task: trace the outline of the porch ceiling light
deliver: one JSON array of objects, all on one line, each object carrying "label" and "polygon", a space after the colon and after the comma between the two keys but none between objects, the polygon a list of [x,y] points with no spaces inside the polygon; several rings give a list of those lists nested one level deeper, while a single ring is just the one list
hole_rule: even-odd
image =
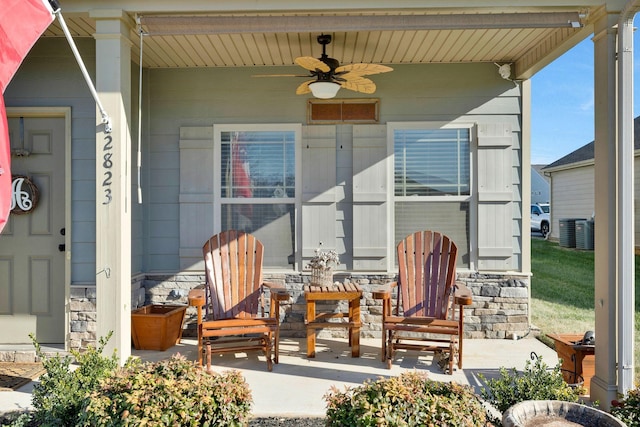
[{"label": "porch ceiling light", "polygon": [[334,98],[340,88],[339,84],[333,82],[319,81],[315,81],[317,82],[310,83],[309,87],[314,97],[322,99],[327,99]]}]

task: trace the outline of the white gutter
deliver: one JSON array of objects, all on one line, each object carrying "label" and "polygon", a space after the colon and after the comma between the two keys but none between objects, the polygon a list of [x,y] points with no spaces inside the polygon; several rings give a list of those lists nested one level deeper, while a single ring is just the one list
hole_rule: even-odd
[{"label": "white gutter", "polygon": [[624,395],[634,387],[634,315],[635,311],[634,274],[634,134],[633,122],[634,118],[633,107],[633,20],[640,7],[640,0],[629,0],[620,15],[618,22],[618,152],[618,192],[617,196],[618,220],[617,238],[618,302],[618,326],[617,330],[618,366],[618,392]]}]

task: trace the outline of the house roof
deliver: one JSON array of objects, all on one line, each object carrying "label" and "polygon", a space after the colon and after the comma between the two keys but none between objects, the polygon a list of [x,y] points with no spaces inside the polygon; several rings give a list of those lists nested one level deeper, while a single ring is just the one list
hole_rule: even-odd
[{"label": "house roof", "polygon": [[[346,1],[325,3],[308,0],[263,2],[239,0],[169,2],[141,0],[111,0],[107,6],[94,0],[67,0],[62,10],[73,37],[94,37],[97,22],[102,18],[111,19],[118,11],[131,28],[129,37],[132,42],[132,60],[138,63],[140,39],[137,21],[144,33],[143,66],[152,68],[292,66],[298,56],[319,57],[322,50],[316,39],[320,33],[331,34],[334,40],[327,48],[327,54],[344,64],[355,63],[410,64],[480,62],[512,65],[511,77],[518,79],[527,79],[592,33],[592,23],[605,12],[604,1],[584,0],[579,2],[558,1],[549,6],[549,1],[534,1],[517,6],[501,1],[487,2],[463,1],[452,7],[449,2],[430,0],[420,2],[404,1],[392,3],[381,0],[362,2]],[[56,20],[45,33],[43,37],[62,37],[64,33]]]},{"label": "house roof", "polygon": [[[544,167],[542,170],[547,171],[553,169],[578,163],[586,161],[593,160],[595,155],[594,154],[595,142],[592,141],[550,164]],[[640,115],[634,119],[634,150],[640,150]]]}]

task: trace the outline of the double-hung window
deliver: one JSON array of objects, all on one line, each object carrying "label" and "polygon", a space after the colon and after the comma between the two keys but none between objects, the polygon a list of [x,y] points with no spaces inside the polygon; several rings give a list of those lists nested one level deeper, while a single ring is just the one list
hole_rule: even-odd
[{"label": "double-hung window", "polygon": [[469,268],[471,263],[470,257],[471,189],[471,152],[473,144],[473,126],[445,126],[427,123],[389,123],[389,139],[393,142],[394,164],[394,231],[396,244],[407,235],[419,230],[429,229],[442,232],[450,237],[458,245],[458,267]]},{"label": "double-hung window", "polygon": [[214,157],[215,167],[215,189],[214,206],[217,213],[214,217],[214,229],[220,231],[232,229],[244,231],[255,235],[265,244],[264,267],[289,268],[294,264],[295,244],[295,213],[296,191],[299,180],[296,172],[300,161],[296,158],[300,139],[300,125],[214,125],[215,151]]}]

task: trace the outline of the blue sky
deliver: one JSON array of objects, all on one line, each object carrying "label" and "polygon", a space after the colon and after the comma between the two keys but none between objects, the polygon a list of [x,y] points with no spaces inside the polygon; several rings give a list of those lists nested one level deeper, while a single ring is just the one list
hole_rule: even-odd
[{"label": "blue sky", "polygon": [[[531,164],[549,164],[582,146],[594,140],[594,105],[593,78],[594,72],[593,43],[589,37],[539,72],[531,78],[532,97]],[[640,30],[634,34],[634,117],[640,114],[639,104],[640,98]],[[640,24],[640,19],[636,17],[634,23],[636,27]]]}]

